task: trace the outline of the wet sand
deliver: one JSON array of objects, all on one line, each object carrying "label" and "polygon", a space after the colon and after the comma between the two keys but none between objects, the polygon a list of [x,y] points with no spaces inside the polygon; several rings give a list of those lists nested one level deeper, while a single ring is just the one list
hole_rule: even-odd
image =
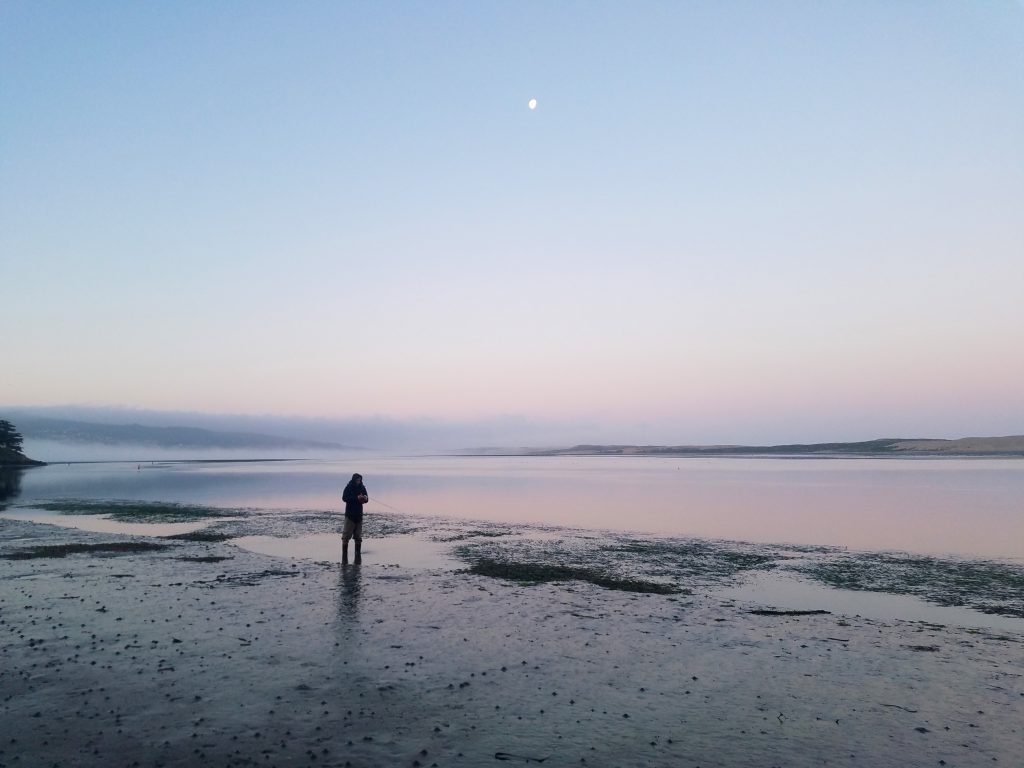
[{"label": "wet sand", "polygon": [[[1024,755],[1024,632],[825,614],[751,613],[772,606],[721,597],[698,572],[679,594],[640,594],[574,580],[531,585],[453,570],[386,564],[385,548],[368,539],[360,566],[273,556],[219,541],[130,537],[0,519],[0,766],[492,766],[521,764],[615,766],[1019,766]],[[5,556],[33,547],[157,542],[168,546],[150,551],[87,550],[12,560]]]}]

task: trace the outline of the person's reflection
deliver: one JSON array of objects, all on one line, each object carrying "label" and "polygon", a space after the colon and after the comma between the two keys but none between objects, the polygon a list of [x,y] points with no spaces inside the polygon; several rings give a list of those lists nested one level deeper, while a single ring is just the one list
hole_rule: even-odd
[{"label": "person's reflection", "polygon": [[12,467],[0,467],[0,508],[2,508],[4,503],[18,497],[21,492],[21,479],[25,469]]},{"label": "person's reflection", "polygon": [[361,557],[357,555],[353,564],[342,564],[339,582],[339,609],[343,618],[356,619],[358,615],[358,606],[360,598],[361,582]]}]

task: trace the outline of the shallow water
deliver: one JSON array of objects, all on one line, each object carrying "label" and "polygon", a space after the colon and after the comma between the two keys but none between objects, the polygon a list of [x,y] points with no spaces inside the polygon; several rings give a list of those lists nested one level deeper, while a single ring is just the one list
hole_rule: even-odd
[{"label": "shallow water", "polygon": [[788,574],[776,572],[758,572],[739,585],[716,591],[716,596],[783,610],[827,610],[834,614],[890,621],[894,620],[917,621],[940,625],[997,629],[1024,633],[1024,619],[983,613],[969,608],[936,605],[913,596],[854,590],[836,589]]},{"label": "shallow water", "polygon": [[[464,563],[449,555],[450,545],[427,541],[412,535],[396,535],[383,538],[365,539],[361,553],[367,565],[399,565],[405,568],[422,569],[445,569],[450,570],[465,567]],[[341,562],[341,546],[339,534],[312,534],[307,536],[289,538],[269,536],[249,536],[232,539],[232,544],[253,552],[284,558],[337,563]],[[350,556],[354,557],[354,545],[350,544]]]},{"label": "shallow water", "polygon": [[365,475],[371,498],[367,513],[397,511],[412,515],[677,535],[758,542],[838,546],[867,551],[892,550],[1024,561],[1024,461],[1013,459],[984,460],[583,457],[365,457],[341,462],[300,461],[271,463],[127,463],[52,465],[24,472],[9,506],[62,498],[142,500],[288,510],[339,510],[341,489],[354,470]]},{"label": "shallow water", "polygon": [[[363,562],[372,569],[389,566],[449,571],[464,568],[482,558],[513,564],[513,568],[571,568],[586,581],[592,572],[612,579],[674,585],[685,591],[696,589],[727,600],[790,610],[826,609],[840,615],[1024,631],[1019,594],[1012,585],[1020,581],[1020,567],[960,558],[941,559],[899,556],[820,546],[797,548],[769,543],[743,543],[726,539],[552,526],[550,519],[541,524],[512,524],[506,517],[495,520],[401,514],[393,505],[369,514]],[[306,462],[288,465],[237,465],[167,464],[148,467],[121,465],[78,465],[28,473],[36,482],[1,517],[107,533],[154,537],[186,535],[210,526],[210,536],[256,553],[294,560],[333,564],[341,561],[340,510],[298,503],[317,500],[306,494],[269,507],[253,503],[268,500],[239,494],[237,486],[275,486],[281,494],[303,477],[315,488],[338,473]],[[224,518],[202,517],[194,522],[163,522],[170,505],[176,515],[209,514],[212,507],[224,509]],[[124,490],[160,496],[140,505],[111,504],[112,489],[126,493],[122,500],[135,499]],[[93,513],[129,509],[138,520],[110,519]],[[76,501],[50,504],[57,509],[68,508],[74,514],[64,515],[34,507],[62,498]],[[433,467],[453,488],[452,467]],[[650,468],[626,461],[626,465],[650,476]],[[248,509],[227,507],[229,500]]]},{"label": "shallow water", "polygon": [[210,520],[182,523],[134,523],[114,520],[98,515],[82,515],[68,516],[57,513],[30,509],[26,509],[13,512],[7,512],[0,516],[7,519],[72,528],[93,532],[125,535],[159,537],[181,535],[201,530],[210,524]]}]

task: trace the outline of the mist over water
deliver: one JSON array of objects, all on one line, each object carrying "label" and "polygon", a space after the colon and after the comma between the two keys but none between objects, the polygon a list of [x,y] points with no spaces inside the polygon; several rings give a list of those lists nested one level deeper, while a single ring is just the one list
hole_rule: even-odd
[{"label": "mist over water", "polygon": [[510,524],[549,525],[760,542],[842,546],[857,550],[891,550],[1017,560],[1024,559],[1024,462],[1017,460],[926,460],[592,457],[388,457],[365,453],[340,459],[242,463],[179,463],[160,461],[102,464],[53,465],[25,471],[10,506],[30,506],[35,501],[65,498],[165,501],[275,510],[342,510],[340,492],[353,472],[363,473],[371,498],[367,514],[405,513],[419,516],[484,520]]},{"label": "mist over water", "polygon": [[[187,426],[217,432],[281,438],[281,449],[275,456],[294,455],[295,446],[284,445],[288,441],[312,441],[335,444],[346,449],[412,452],[450,452],[479,447],[552,447],[586,443],[620,442],[626,439],[641,443],[654,441],[671,442],[686,433],[691,441],[698,438],[692,431],[681,431],[666,423],[654,431],[650,424],[594,423],[577,420],[548,420],[511,416],[470,419],[402,418],[387,417],[339,418],[228,414],[74,406],[10,407],[0,409],[22,428],[27,453],[49,452],[51,460],[73,460],[84,452],[98,460],[117,458],[138,459],[139,449],[157,445],[130,439],[98,439],[93,426],[145,425],[156,430]],[[93,439],[69,439],[54,432],[52,421],[73,421]],[[264,439],[250,445],[262,455],[267,449]],[[324,456],[324,446],[316,446],[317,456]],[[40,431],[39,421],[50,422]],[[189,449],[201,450],[195,443]],[[117,449],[105,455],[104,449]]]},{"label": "mist over water", "polygon": [[25,439],[25,453],[32,458],[49,463],[61,464],[83,462],[113,462],[140,463],[178,461],[235,461],[293,459],[340,460],[353,455],[362,455],[367,451],[356,451],[292,448],[215,448],[199,449],[192,447],[179,448],[163,446],[136,444],[115,444],[111,445],[31,439]]}]

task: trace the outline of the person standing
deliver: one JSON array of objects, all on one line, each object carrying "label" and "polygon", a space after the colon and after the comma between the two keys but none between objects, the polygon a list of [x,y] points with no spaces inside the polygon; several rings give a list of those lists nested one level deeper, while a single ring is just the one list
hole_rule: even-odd
[{"label": "person standing", "polygon": [[358,564],[361,560],[362,527],[363,519],[363,505],[368,502],[368,494],[361,475],[356,472],[344,489],[342,497],[345,504],[345,519],[342,537],[343,545],[343,564],[348,564],[348,547],[350,538],[355,540],[355,560]]}]

